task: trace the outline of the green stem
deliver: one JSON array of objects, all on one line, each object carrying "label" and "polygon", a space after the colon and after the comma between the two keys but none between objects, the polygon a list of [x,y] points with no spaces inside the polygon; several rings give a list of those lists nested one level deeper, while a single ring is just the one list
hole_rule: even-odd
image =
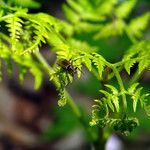
[{"label": "green stem", "polygon": [[124,111],[126,111],[127,107],[127,102],[125,92],[124,94],[125,89],[123,83],[123,82],[119,73],[117,69],[115,68],[117,67],[112,66],[112,68],[113,70],[119,85],[120,87],[120,91],[121,89],[123,103]]},{"label": "green stem", "polygon": [[98,133],[99,137],[93,144],[94,150],[105,150],[106,143],[107,141],[104,137],[104,131],[101,127],[98,132],[100,133]]},{"label": "green stem", "polygon": [[[112,79],[115,75],[114,72],[110,73],[108,76],[108,80]],[[123,66],[119,66],[121,67],[118,67],[117,71],[118,69],[118,72],[121,72],[123,70]]]}]

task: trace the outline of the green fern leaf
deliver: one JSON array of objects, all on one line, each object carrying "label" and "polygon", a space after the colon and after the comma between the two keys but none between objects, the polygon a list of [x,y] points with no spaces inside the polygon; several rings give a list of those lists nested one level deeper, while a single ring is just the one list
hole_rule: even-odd
[{"label": "green fern leaf", "polygon": [[133,109],[135,113],[136,111],[136,109],[139,98],[140,100],[140,96],[141,90],[144,88],[140,87],[142,88],[138,88],[135,92],[133,96],[131,97],[133,100]]},{"label": "green fern leaf", "polygon": [[94,55],[92,61],[98,70],[99,75],[100,79],[102,78],[102,74],[104,70],[105,65],[104,62],[104,58],[102,56],[98,55],[96,53],[94,54],[95,56]]},{"label": "green fern leaf", "polygon": [[84,63],[86,67],[87,67],[90,72],[92,68],[92,63],[90,58],[86,56],[82,59],[84,59]]},{"label": "green fern leaf", "polygon": [[114,86],[106,84],[104,85],[109,88],[110,90],[111,88],[111,90],[115,96],[116,95],[118,94],[118,91]]},{"label": "green fern leaf", "polygon": [[82,6],[77,3],[76,1],[72,0],[67,0],[68,6],[69,4],[71,8],[77,12],[80,13],[86,12],[85,11]]},{"label": "green fern leaf", "polygon": [[128,32],[133,34],[133,35],[137,37],[141,37],[142,36],[142,32],[147,26],[150,19],[150,13],[148,12],[146,13],[145,14],[141,16],[131,20],[132,21],[128,24],[127,28]]},{"label": "green fern leaf", "polygon": [[[150,65],[150,59],[144,59],[140,61],[138,66],[138,70],[139,74],[145,69],[149,67]],[[149,56],[149,58],[150,58],[150,57]]]},{"label": "green fern leaf", "polygon": [[19,18],[15,16],[10,18],[9,18],[4,21],[8,24],[5,25],[8,27],[8,31],[10,32],[11,42],[12,47],[12,51],[15,51],[16,49],[16,44],[19,39],[22,32],[22,27],[23,21]]},{"label": "green fern leaf", "polygon": [[140,101],[142,109],[143,108],[146,106],[146,102],[149,100],[145,98],[148,97],[150,94],[150,93],[146,93],[148,94],[142,94],[144,95],[140,96]]},{"label": "green fern leaf", "polygon": [[119,112],[119,107],[120,109],[119,104],[119,100],[118,96],[114,95],[112,97],[112,103],[113,103],[115,107],[117,112]]},{"label": "green fern leaf", "polygon": [[136,3],[136,0],[129,0],[124,2],[116,8],[115,13],[116,14],[118,18],[124,18],[128,17],[128,16],[132,10]]},{"label": "green fern leaf", "polygon": [[108,1],[103,0],[100,4],[99,2],[99,7],[97,8],[97,12],[102,15],[108,15],[112,13],[113,9],[115,4],[117,4],[118,0],[106,0]]},{"label": "green fern leaf", "polygon": [[114,106],[111,99],[108,97],[107,98],[103,98],[103,99],[107,104],[110,109],[114,112]]},{"label": "green fern leaf", "polygon": [[124,21],[120,19],[116,20],[114,22],[108,23],[104,26],[102,28],[100,31],[100,32],[97,33],[94,38],[96,39],[101,38],[107,38],[111,36],[121,35],[123,33],[125,26]]},{"label": "green fern leaf", "polygon": [[143,72],[142,71],[150,66],[150,42],[148,41],[141,41],[141,42],[134,44],[127,52],[123,59],[124,62],[125,60],[125,67],[128,73],[130,73],[130,67],[132,67],[132,66],[135,62],[139,63],[138,70],[139,73]]},{"label": "green fern leaf", "polygon": [[139,84],[140,83],[135,83],[131,85],[128,89],[129,94],[133,94],[134,93],[136,89]]},{"label": "green fern leaf", "polygon": [[80,18],[78,14],[73,11],[69,6],[65,5],[63,5],[63,10],[66,17],[70,22],[74,23],[78,22]]},{"label": "green fern leaf", "polygon": [[136,60],[132,59],[128,61],[125,63],[125,68],[128,74],[130,75],[130,69],[136,62]]},{"label": "green fern leaf", "polygon": [[104,94],[106,98],[111,98],[111,94],[104,90],[100,90],[101,93]]},{"label": "green fern leaf", "polygon": [[56,55],[57,54],[59,59],[64,59],[68,60],[72,58],[72,52],[69,46],[65,44],[61,44],[63,45],[59,45],[58,47],[55,47],[54,51],[56,51]]},{"label": "green fern leaf", "polygon": [[150,118],[150,105],[148,105],[144,107],[146,113]]}]

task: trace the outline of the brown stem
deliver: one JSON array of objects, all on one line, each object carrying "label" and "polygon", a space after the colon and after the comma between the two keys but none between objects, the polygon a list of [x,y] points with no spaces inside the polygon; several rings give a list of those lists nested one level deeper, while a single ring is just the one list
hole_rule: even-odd
[{"label": "brown stem", "polygon": [[106,140],[104,137],[104,130],[101,128],[99,128],[99,136],[98,140],[93,143],[94,150],[105,150]]}]

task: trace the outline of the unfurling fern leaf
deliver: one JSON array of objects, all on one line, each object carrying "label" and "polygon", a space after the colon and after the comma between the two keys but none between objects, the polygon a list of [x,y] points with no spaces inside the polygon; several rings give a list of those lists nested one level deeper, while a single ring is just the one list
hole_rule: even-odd
[{"label": "unfurling fern leaf", "polygon": [[101,127],[105,127],[107,123],[108,111],[107,105],[106,105],[104,101],[99,100],[95,100],[95,101],[97,104],[98,105],[93,105],[92,118],[91,122],[90,123],[91,126],[97,125]]},{"label": "unfurling fern leaf", "polygon": [[126,136],[128,136],[139,124],[139,122],[137,118],[130,118],[126,117],[122,119],[119,119],[113,120],[113,124],[112,122],[114,129],[114,130],[119,131]]},{"label": "unfurling fern leaf", "polygon": [[65,88],[69,81],[68,80],[66,77],[67,75],[66,74],[62,72],[61,74],[61,71],[58,75],[60,82],[60,86],[58,90],[59,94],[57,95],[59,96],[58,99],[59,97],[58,101],[58,105],[62,107],[67,103],[67,99],[65,93]]}]

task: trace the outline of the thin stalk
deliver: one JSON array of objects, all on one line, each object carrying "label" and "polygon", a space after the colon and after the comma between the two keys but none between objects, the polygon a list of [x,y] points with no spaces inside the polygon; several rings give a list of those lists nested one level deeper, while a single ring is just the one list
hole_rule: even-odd
[{"label": "thin stalk", "polygon": [[[108,80],[112,79],[115,75],[114,72],[110,73],[108,76]],[[123,70],[123,66],[119,66],[121,67],[118,67],[117,71],[118,69],[118,72],[121,72]]]},{"label": "thin stalk", "polygon": [[104,137],[104,133],[103,129],[99,129],[98,133],[99,131],[98,135],[99,133],[99,139],[98,137],[97,141],[94,142],[93,145],[94,150],[105,150],[106,143],[106,139]]},{"label": "thin stalk", "polygon": [[117,67],[112,66],[112,68],[116,77],[117,80],[120,87],[120,91],[121,89],[123,103],[124,111],[126,111],[127,107],[127,103],[126,96],[124,92],[125,90],[123,82],[119,73],[117,69],[115,68]]}]

